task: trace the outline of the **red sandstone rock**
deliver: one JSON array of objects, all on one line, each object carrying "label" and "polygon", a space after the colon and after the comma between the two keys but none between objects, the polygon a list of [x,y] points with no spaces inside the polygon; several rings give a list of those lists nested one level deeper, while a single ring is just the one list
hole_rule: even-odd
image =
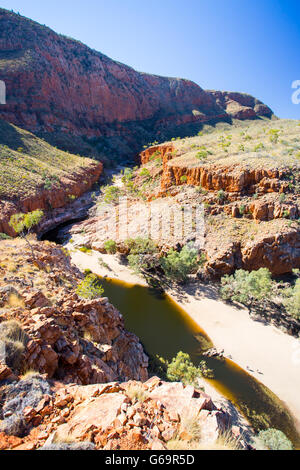
[{"label": "red sandstone rock", "polygon": [[13,376],[13,371],[5,364],[0,363],[0,382],[5,380]]},{"label": "red sandstone rock", "polygon": [[[68,133],[76,136],[83,135],[88,137],[111,136],[125,136],[132,142],[127,123],[137,122],[140,127],[145,120],[154,119],[152,129],[157,133],[159,129],[226,118],[230,116],[240,119],[247,119],[259,116],[271,116],[273,111],[251,96],[239,93],[205,91],[193,82],[181,79],[161,77],[137,72],[130,67],[110,59],[104,55],[90,49],[81,43],[58,35],[49,29],[6,10],[0,9],[0,51],[7,56],[6,60],[7,66],[2,68],[1,79],[5,80],[8,99],[6,105],[1,106],[1,116],[7,120],[34,132],[43,131],[57,136],[58,143],[62,140],[59,136]],[[131,131],[135,138],[138,132]],[[145,125],[145,132],[150,132]]]}]

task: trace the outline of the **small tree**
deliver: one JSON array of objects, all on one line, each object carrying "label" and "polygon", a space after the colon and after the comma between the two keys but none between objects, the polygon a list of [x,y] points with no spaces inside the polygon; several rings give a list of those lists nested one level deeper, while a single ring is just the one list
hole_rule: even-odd
[{"label": "small tree", "polygon": [[217,194],[217,199],[218,197],[219,202],[222,202],[225,198],[226,195],[224,190],[220,189],[222,190],[219,190]]},{"label": "small tree", "polygon": [[129,250],[129,254],[127,258],[129,265],[133,271],[137,274],[142,274],[148,283],[154,286],[159,282],[155,276],[149,272],[152,271],[156,271],[160,266],[158,251],[157,247],[153,240],[139,237],[135,239],[129,239],[125,241],[125,247]]},{"label": "small tree", "polygon": [[164,271],[167,278],[181,282],[185,282],[190,274],[195,271],[199,263],[197,259],[198,254],[197,250],[190,245],[185,245],[180,252],[175,251],[174,249],[170,250],[167,256],[161,259],[161,265]]},{"label": "small tree", "polygon": [[130,255],[145,254],[149,254],[157,252],[157,247],[153,240],[146,238],[139,237],[134,239],[133,238],[129,239],[127,239],[124,243],[126,247],[129,251]]},{"label": "small tree", "polygon": [[9,224],[14,230],[17,234],[24,238],[31,250],[33,258],[35,259],[33,248],[28,239],[28,235],[35,226],[39,224],[44,215],[43,211],[39,210],[35,210],[35,211],[27,213],[26,214],[22,213],[14,214],[10,219]]},{"label": "small tree", "polygon": [[77,287],[76,292],[79,297],[86,299],[91,299],[89,300],[95,299],[101,297],[104,292],[104,290],[102,286],[98,277],[94,274],[88,274],[83,281],[81,281]]},{"label": "small tree", "polygon": [[287,289],[285,293],[285,298],[283,302],[287,312],[291,315],[297,318],[300,318],[300,279],[297,279],[297,280],[294,287],[292,288]]},{"label": "small tree", "polygon": [[187,175],[182,175],[180,178],[180,182],[182,183],[186,183],[187,181]]},{"label": "small tree", "polygon": [[115,241],[113,240],[108,240],[104,243],[104,247],[107,253],[111,254],[115,254],[117,250],[117,246]]},{"label": "small tree", "polygon": [[167,371],[167,376],[168,380],[173,381],[179,381],[185,384],[194,384],[197,378],[202,376],[201,369],[195,366],[192,362],[190,358],[189,354],[182,352],[178,352],[177,356],[168,364]]},{"label": "small tree", "polygon": [[273,282],[272,280],[270,271],[266,268],[260,268],[259,270],[250,272],[242,270],[237,270],[234,275],[231,276],[227,275],[222,278],[221,283],[222,284],[220,292],[223,299],[236,301],[251,307],[254,301],[260,302],[264,302],[271,298]]}]

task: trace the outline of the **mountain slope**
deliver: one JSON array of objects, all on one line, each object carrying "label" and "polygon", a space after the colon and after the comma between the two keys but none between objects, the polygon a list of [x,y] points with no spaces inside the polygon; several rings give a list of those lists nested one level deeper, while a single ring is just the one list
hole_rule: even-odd
[{"label": "mountain slope", "polygon": [[0,231],[11,235],[15,234],[8,224],[9,219],[12,214],[18,211],[26,212],[31,210],[42,209],[47,212],[66,206],[89,189],[98,180],[102,170],[102,164],[98,162],[59,150],[29,132],[19,128],[0,119]]},{"label": "mountain slope", "polygon": [[[5,81],[7,88],[7,105],[1,106],[0,116],[17,125],[36,133],[43,134],[54,143],[71,150],[79,147],[80,152],[104,154],[109,150],[122,154],[138,150],[141,144],[149,143],[150,139],[157,138],[161,141],[177,134],[185,135],[200,129],[203,122],[214,122],[218,120],[253,118],[262,116],[271,117],[273,111],[254,98],[246,94],[219,92],[207,92],[189,80],[162,77],[137,72],[130,67],[112,60],[104,55],[91,49],[79,42],[57,34],[48,28],[19,15],[0,8],[0,79]],[[86,137],[94,139],[95,151],[90,146],[90,142],[86,143]],[[121,140],[124,135],[126,142]]]}]

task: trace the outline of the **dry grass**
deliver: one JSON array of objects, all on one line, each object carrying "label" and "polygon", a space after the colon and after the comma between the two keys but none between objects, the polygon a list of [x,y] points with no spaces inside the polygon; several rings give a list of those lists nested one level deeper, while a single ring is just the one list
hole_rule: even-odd
[{"label": "dry grass", "polygon": [[191,437],[188,438],[192,441],[197,441],[201,439],[201,428],[199,420],[199,416],[192,411],[187,411],[181,416],[181,420],[180,429],[178,434],[179,436],[183,435],[187,435]]},{"label": "dry grass", "polygon": [[234,438],[229,431],[220,435],[216,442],[205,442],[200,439],[188,440],[182,439],[178,437],[169,441],[167,444],[167,448],[170,450],[210,450],[221,451],[225,450],[236,451],[242,450],[238,440]]},{"label": "dry grass", "polygon": [[[194,167],[205,165],[217,164],[223,166],[237,164],[241,165],[245,168],[277,168],[289,166],[300,168],[300,152],[299,121],[286,120],[270,121],[259,121],[240,122],[226,130],[213,130],[203,135],[174,142],[175,147],[179,156],[172,159],[172,165]],[[200,159],[196,157],[200,154]]]},{"label": "dry grass", "polygon": [[26,345],[29,339],[22,327],[20,323],[14,320],[8,320],[0,323],[0,359],[6,364],[14,370],[19,372],[23,366],[22,360],[22,356],[25,350]]},{"label": "dry grass", "polygon": [[11,293],[8,298],[8,300],[6,304],[5,303],[4,308],[15,308],[20,307],[18,308],[23,308],[25,307],[24,300],[18,295],[14,293]]},{"label": "dry grass", "polygon": [[31,379],[35,377],[40,377],[40,373],[39,372],[32,369],[27,369],[29,370],[25,370],[20,377],[21,380],[27,380]]},{"label": "dry grass", "polygon": [[146,392],[141,384],[132,384],[127,388],[126,393],[126,395],[132,400],[130,401],[134,401],[136,400],[140,402],[144,402],[148,397],[150,395]]},{"label": "dry grass", "polygon": [[16,197],[30,195],[34,193],[37,188],[52,189],[59,189],[62,183],[62,179],[68,179],[70,175],[75,172],[80,172],[86,167],[92,163],[92,160],[83,158],[57,149],[41,139],[26,131],[4,121],[0,119],[0,197],[5,197],[9,199]]}]

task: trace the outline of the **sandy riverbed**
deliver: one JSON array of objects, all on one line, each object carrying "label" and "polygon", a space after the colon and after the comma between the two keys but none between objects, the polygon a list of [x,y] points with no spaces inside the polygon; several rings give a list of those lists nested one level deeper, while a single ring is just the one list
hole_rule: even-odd
[{"label": "sandy riverbed", "polygon": [[[215,288],[208,286],[189,286],[178,291],[173,290],[167,292],[206,332],[218,350],[224,350],[224,355],[230,358],[237,364],[259,380],[284,401],[300,424],[300,341],[284,333],[275,327],[252,320],[246,310],[236,308],[226,304],[219,299]],[[69,246],[74,264],[81,269],[91,269],[94,273],[132,283],[145,285],[144,280],[134,274],[125,266],[120,264],[116,256],[94,252],[87,254],[72,249],[72,245]],[[109,268],[99,264],[99,257]]]}]

